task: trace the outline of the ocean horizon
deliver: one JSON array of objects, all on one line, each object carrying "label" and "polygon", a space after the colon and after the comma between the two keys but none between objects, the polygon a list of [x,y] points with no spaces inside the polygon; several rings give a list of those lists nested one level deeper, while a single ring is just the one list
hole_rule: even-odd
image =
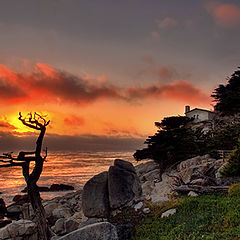
[{"label": "ocean horizon", "polygon": [[[54,152],[49,152],[40,178],[38,182],[38,186],[46,186],[48,187],[53,184],[65,184],[73,186],[77,190],[82,189],[86,181],[95,175],[107,170],[113,163],[115,159],[122,159],[130,162],[134,164],[138,164],[137,163],[132,156],[134,152],[77,152],[58,151]],[[13,197],[18,194],[24,194],[20,192],[26,187],[26,186],[21,167],[12,167],[8,168],[1,168],[0,175],[0,196],[8,204],[12,203]],[[42,199],[49,199],[66,194],[66,193],[70,191],[65,191],[61,192],[45,192],[41,193]]]}]

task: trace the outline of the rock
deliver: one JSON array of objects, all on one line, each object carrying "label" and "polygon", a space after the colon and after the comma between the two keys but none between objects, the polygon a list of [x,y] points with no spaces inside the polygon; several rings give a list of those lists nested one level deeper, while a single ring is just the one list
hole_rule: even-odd
[{"label": "rock", "polygon": [[148,196],[146,195],[150,195],[154,187],[154,182],[150,181],[147,181],[142,184],[142,189],[143,195]]},{"label": "rock", "polygon": [[58,191],[65,191],[74,190],[74,187],[70,185],[62,184],[52,184],[50,187],[49,191],[53,191],[51,192]]},{"label": "rock", "polygon": [[188,194],[188,196],[193,197],[197,197],[198,195],[196,192],[192,191],[191,190]]},{"label": "rock", "polygon": [[202,175],[204,175],[208,172],[213,168],[215,163],[209,162],[207,164],[203,164],[195,165],[190,166],[184,170],[183,170],[178,174],[180,178],[181,177],[185,184],[187,184],[191,182],[193,180],[202,178]]},{"label": "rock", "polygon": [[148,172],[141,176],[140,180],[142,181],[140,182],[152,181],[156,180],[160,180],[160,171],[159,169],[155,169],[155,170]]},{"label": "rock", "polygon": [[37,229],[36,224],[29,220],[22,220],[24,219],[18,221],[14,221],[3,228],[0,229],[0,238],[1,240],[14,239],[26,239],[37,240]]},{"label": "rock", "polygon": [[7,216],[12,219],[18,220],[19,219],[21,214],[22,214],[22,210],[21,205],[13,204],[7,207]]},{"label": "rock", "polygon": [[0,200],[0,218],[3,217],[4,217],[4,216],[7,211],[7,209],[4,201],[1,197]]},{"label": "rock", "polygon": [[124,206],[135,198],[139,198],[142,194],[142,191],[140,181],[136,173],[132,172],[132,167],[130,172],[128,169],[130,168],[128,165],[132,163],[126,164],[129,167],[122,168],[125,166],[121,161],[121,167],[117,166],[112,166],[109,168],[108,177],[108,187],[109,197],[110,207],[111,209],[115,209]]},{"label": "rock", "polygon": [[51,229],[53,230],[53,232],[59,235],[64,234],[65,232],[65,228],[64,224],[66,220],[65,218],[61,218],[57,220],[55,224]]},{"label": "rock", "polygon": [[135,167],[136,172],[138,175],[140,177],[145,174],[156,169],[159,169],[159,165],[153,161],[148,161],[150,162],[140,164]]},{"label": "rock", "polygon": [[86,217],[108,217],[110,212],[109,206],[108,193],[108,174],[107,172],[103,172],[97,175],[96,175],[92,178],[84,185],[82,197],[82,206],[83,212]]},{"label": "rock", "polygon": [[54,208],[55,209],[57,209],[61,207],[61,204],[60,204],[56,202],[48,202],[44,207],[46,213],[46,217],[49,217],[53,215]]},{"label": "rock", "polygon": [[116,166],[124,169],[130,172],[135,173],[136,173],[134,166],[129,162],[119,159],[115,159],[114,164],[114,166]]},{"label": "rock", "polygon": [[63,235],[64,234],[69,233],[77,229],[78,229],[79,225],[79,223],[73,220],[65,219],[66,218],[61,218],[57,220],[55,224],[51,229],[53,230],[53,232],[59,235]]},{"label": "rock", "polygon": [[67,218],[71,216],[72,214],[71,209],[70,209],[66,207],[59,207],[55,209],[54,209],[52,213],[52,217],[53,216],[59,219],[60,218]]},{"label": "rock", "polygon": [[19,205],[23,205],[23,204],[31,202],[30,201],[29,197],[26,193],[26,195],[16,195],[13,199],[14,202]]},{"label": "rock", "polygon": [[135,211],[137,211],[143,207],[143,202],[141,202],[137,203],[134,207]]},{"label": "rock", "polygon": [[107,219],[101,218],[88,218],[88,219],[82,222],[79,226],[79,228],[82,228],[89,225],[97,223],[106,222],[107,222]]},{"label": "rock", "polygon": [[118,238],[117,231],[115,226],[107,222],[102,222],[104,223],[97,223],[86,226],[80,229],[74,231],[58,239],[61,240],[81,240],[79,239],[86,240],[90,239],[101,240],[118,240]]},{"label": "rock", "polygon": [[82,221],[87,220],[83,213],[84,212],[75,212],[74,215],[68,218],[70,220],[72,220],[79,223],[84,222]]},{"label": "rock", "polygon": [[77,229],[78,229],[79,225],[80,224],[76,221],[69,219],[67,219],[64,224],[65,232],[65,233],[69,233]]},{"label": "rock", "polygon": [[161,218],[168,217],[171,215],[174,215],[176,213],[176,209],[174,208],[175,209],[170,209],[166,211],[163,213],[162,212]]},{"label": "rock", "polygon": [[201,179],[196,179],[191,181],[190,184],[194,185],[198,185],[203,186],[206,184],[206,180],[199,178]]},{"label": "rock", "polygon": [[149,208],[144,208],[143,211],[144,214],[149,214],[151,212]]},{"label": "rock", "polygon": [[195,166],[201,163],[202,159],[200,156],[198,156],[193,158],[192,158],[181,162],[177,167],[178,170],[181,171],[182,171],[190,167],[191,166]]},{"label": "rock", "polygon": [[150,195],[152,203],[158,203],[160,202],[169,201],[169,197],[174,195],[174,191],[172,189],[171,184],[170,186],[169,182],[167,178],[166,180],[156,183],[153,190],[152,189],[151,197]]}]

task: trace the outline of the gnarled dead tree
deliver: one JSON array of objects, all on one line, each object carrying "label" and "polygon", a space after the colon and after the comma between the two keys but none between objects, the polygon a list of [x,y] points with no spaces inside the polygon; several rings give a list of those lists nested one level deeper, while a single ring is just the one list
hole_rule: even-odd
[{"label": "gnarled dead tree", "polygon": [[[0,156],[0,163],[1,161],[0,167],[7,167],[18,166],[22,167],[22,172],[26,182],[28,194],[34,211],[35,216],[35,220],[37,224],[38,228],[38,238],[42,240],[50,239],[50,234],[49,229],[47,223],[45,211],[41,201],[39,190],[37,184],[43,169],[43,165],[45,160],[47,156],[47,148],[44,157],[41,156],[42,145],[44,136],[46,131],[46,127],[47,127],[50,121],[46,121],[45,117],[37,113],[30,113],[25,117],[22,116],[21,111],[19,114],[19,120],[26,126],[30,128],[35,130],[40,131],[40,133],[36,142],[36,147],[35,151],[31,152],[20,152],[17,157],[12,157],[12,152],[3,154],[3,156]],[[34,162],[34,166],[32,172],[30,169],[30,162]]]}]

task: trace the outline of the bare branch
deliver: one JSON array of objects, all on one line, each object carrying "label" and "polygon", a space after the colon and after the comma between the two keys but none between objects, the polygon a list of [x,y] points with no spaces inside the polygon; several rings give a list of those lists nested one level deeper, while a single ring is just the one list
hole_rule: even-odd
[{"label": "bare branch", "polygon": [[32,115],[31,113],[27,115],[31,115],[30,116],[27,121],[25,116],[25,118],[23,118],[21,112],[19,112],[19,117],[18,119],[26,126],[36,130],[41,130],[41,128],[36,125],[36,121],[32,120]]},{"label": "bare branch", "polygon": [[37,130],[40,130],[46,127],[50,122],[50,119],[48,122],[44,117],[46,116],[41,116],[39,113],[35,112],[33,113],[35,114],[30,113],[24,118],[21,113],[20,111],[19,113],[19,119],[24,125]]}]

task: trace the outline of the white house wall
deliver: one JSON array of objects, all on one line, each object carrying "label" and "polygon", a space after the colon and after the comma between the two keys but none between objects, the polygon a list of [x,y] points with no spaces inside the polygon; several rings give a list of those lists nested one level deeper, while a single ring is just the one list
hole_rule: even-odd
[{"label": "white house wall", "polygon": [[193,111],[186,113],[186,116],[190,118],[194,118],[195,119],[194,122],[198,122],[212,119],[208,117],[211,117],[209,116],[209,112],[208,111],[194,110]]}]

